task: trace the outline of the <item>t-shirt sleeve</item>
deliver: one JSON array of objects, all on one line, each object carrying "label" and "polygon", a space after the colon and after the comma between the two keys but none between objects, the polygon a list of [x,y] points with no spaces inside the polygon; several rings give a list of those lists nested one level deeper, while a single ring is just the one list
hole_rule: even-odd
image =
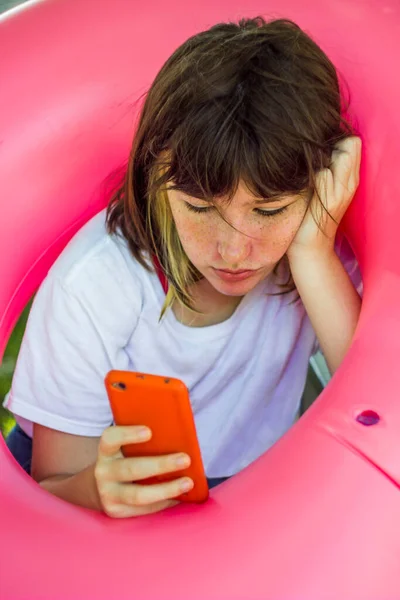
[{"label": "t-shirt sleeve", "polygon": [[[342,263],[361,299],[363,295],[363,284],[360,269],[352,248],[346,238],[340,233],[338,233],[335,243],[335,251]],[[318,340],[316,338],[312,352],[312,356],[321,351]]]},{"label": "t-shirt sleeve", "polygon": [[[101,323],[101,314],[86,303],[85,298],[65,287],[62,281],[48,276],[37,293],[31,310],[17,363],[8,404],[10,410],[21,417],[57,430],[78,435],[99,436],[112,422],[112,415],[104,385],[104,377],[111,368],[125,368],[121,347],[124,342],[112,333],[112,324],[105,319]],[[98,306],[102,303],[98,297],[93,299],[93,306]]]}]

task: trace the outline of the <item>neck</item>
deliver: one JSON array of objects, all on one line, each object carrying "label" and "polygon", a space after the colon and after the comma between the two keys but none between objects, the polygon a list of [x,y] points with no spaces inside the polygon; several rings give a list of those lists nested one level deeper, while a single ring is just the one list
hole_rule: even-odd
[{"label": "neck", "polygon": [[193,286],[192,292],[194,309],[199,312],[193,312],[178,301],[175,301],[172,307],[175,317],[182,323],[188,326],[197,327],[204,327],[220,323],[230,318],[235,311],[242,299],[242,296],[227,296],[215,290],[206,279],[202,279]]}]

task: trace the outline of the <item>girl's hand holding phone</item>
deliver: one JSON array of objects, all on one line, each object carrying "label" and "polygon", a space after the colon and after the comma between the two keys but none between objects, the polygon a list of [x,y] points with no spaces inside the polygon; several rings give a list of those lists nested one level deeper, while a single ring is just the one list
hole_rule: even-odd
[{"label": "girl's hand holding phone", "polygon": [[190,457],[186,454],[182,453],[157,456],[125,457],[122,452],[122,446],[129,444],[139,444],[151,439],[151,432],[148,427],[140,426],[113,426],[106,429],[100,438],[98,456],[94,470],[96,484],[101,504],[105,513],[114,518],[120,518],[136,516],[157,512],[179,503],[175,498],[192,489],[193,481],[187,477],[181,477],[170,481],[148,485],[140,482],[151,477],[182,470],[190,465]]}]

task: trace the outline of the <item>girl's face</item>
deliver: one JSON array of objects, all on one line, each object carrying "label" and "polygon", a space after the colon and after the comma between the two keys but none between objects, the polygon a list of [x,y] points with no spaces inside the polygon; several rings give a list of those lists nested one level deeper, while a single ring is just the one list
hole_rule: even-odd
[{"label": "girl's face", "polygon": [[242,181],[230,204],[218,204],[218,210],[205,201],[190,197],[176,190],[167,190],[172,213],[182,245],[189,259],[198,270],[215,289],[222,294],[230,296],[243,296],[269,275],[288,249],[304,217],[307,207],[307,199],[300,195],[286,196],[270,203],[253,197]]}]

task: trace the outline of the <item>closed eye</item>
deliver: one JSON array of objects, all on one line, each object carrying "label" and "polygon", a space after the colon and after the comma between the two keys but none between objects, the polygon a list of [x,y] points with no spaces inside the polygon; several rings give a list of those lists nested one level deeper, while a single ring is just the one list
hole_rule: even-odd
[{"label": "closed eye", "polygon": [[[270,210],[258,209],[254,209],[254,212],[264,217],[272,217],[279,214],[283,213],[289,206],[285,206],[278,209]],[[197,213],[206,213],[214,210],[214,207],[212,206],[201,207],[193,205],[185,201],[185,204],[189,211]]]},{"label": "closed eye", "polygon": [[196,206],[189,203],[185,201],[184,203],[188,209],[189,210],[196,213],[205,213],[210,211],[214,208],[213,206],[201,207]]},{"label": "closed eye", "polygon": [[288,206],[285,206],[278,209],[271,210],[255,209],[254,210],[256,213],[266,217],[271,217],[276,215],[281,214],[286,210],[287,210]]}]

